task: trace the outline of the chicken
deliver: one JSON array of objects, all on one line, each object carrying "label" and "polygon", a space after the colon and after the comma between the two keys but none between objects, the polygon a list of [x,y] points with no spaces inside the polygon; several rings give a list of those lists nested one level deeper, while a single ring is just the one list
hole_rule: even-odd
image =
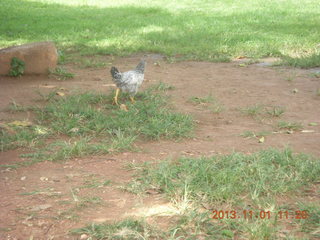
[{"label": "chicken", "polygon": [[144,72],[146,63],[143,59],[136,67],[134,70],[132,70],[125,72],[121,73],[116,67],[112,67],[111,69],[111,73],[113,80],[117,87],[114,99],[114,103],[118,106],[118,98],[120,91],[127,92],[129,93],[131,102],[134,103],[134,97],[136,94],[138,90],[144,79]]}]

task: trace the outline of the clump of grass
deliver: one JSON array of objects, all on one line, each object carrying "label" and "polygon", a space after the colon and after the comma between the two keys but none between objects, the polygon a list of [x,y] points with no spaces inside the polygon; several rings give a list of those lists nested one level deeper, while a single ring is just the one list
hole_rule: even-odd
[{"label": "clump of grass", "polygon": [[[302,203],[302,202],[298,204],[299,213],[298,216],[303,218],[299,219],[296,219],[295,222],[299,225],[302,232],[306,232],[310,234],[314,238],[320,238],[319,225],[320,227],[320,207],[319,203]],[[301,215],[306,213],[308,215],[304,216],[303,215]]]},{"label": "clump of grass", "polygon": [[211,95],[207,95],[209,96],[199,97],[194,97],[194,96],[189,99],[189,101],[196,105],[200,105],[209,109],[214,113],[219,113],[223,111],[224,109],[223,105],[215,98]]},{"label": "clump of grass", "polygon": [[279,106],[273,106],[271,107],[266,109],[266,111],[270,116],[275,117],[280,117],[283,113],[284,115],[285,109],[286,108]]},{"label": "clump of grass", "polygon": [[245,138],[250,138],[261,137],[266,136],[271,134],[271,132],[267,131],[253,132],[255,131],[246,131],[241,134],[239,135]]},{"label": "clump of grass", "polygon": [[317,160],[303,154],[295,155],[289,149],[281,150],[270,149],[249,155],[238,153],[222,156],[195,158],[181,158],[176,161],[163,161],[156,165],[145,164],[141,171],[138,179],[145,188],[152,186],[156,187],[160,192],[164,192],[170,199],[178,199],[182,197],[187,189],[190,195],[190,200],[200,203],[208,202],[213,204],[222,201],[234,203],[240,200],[242,196],[246,196],[252,200],[266,196],[272,196],[294,190],[309,182],[315,181],[320,173],[320,164]]},{"label": "clump of grass", "polygon": [[15,102],[17,101],[13,100],[12,100],[9,105],[8,109],[10,110],[8,111],[15,112],[24,112],[28,110],[28,109],[32,109],[30,107],[26,107],[21,105]]},{"label": "clump of grass", "polygon": [[75,74],[71,73],[67,71],[63,68],[62,67],[58,67],[53,70],[50,70],[49,72],[51,76],[53,76],[59,80],[65,80],[69,79],[74,78]]},{"label": "clump of grass", "polygon": [[253,117],[263,113],[264,109],[264,106],[259,104],[254,104],[256,105],[246,107],[239,110],[243,113],[250,116],[254,116]]},{"label": "clump of grass", "polygon": [[175,87],[169,84],[165,83],[161,81],[162,82],[160,82],[157,84],[151,87],[151,90],[159,91],[163,91],[174,90],[175,88]]},{"label": "clump of grass", "polygon": [[0,128],[0,152],[11,150],[18,148],[24,147],[31,148],[41,144],[44,139],[51,135],[50,130],[47,129],[41,126],[39,126],[35,125],[35,126],[26,127],[14,126],[10,126],[10,133],[8,130]]},{"label": "clump of grass", "polygon": [[278,121],[278,128],[281,129],[286,129],[291,131],[295,131],[303,129],[303,125],[301,123],[295,122],[280,121],[279,123]]},{"label": "clump of grass", "polygon": [[240,111],[244,114],[255,118],[260,116],[267,117],[267,116],[274,117],[279,117],[283,115],[285,111],[285,108],[281,106],[267,106],[260,104],[255,104],[255,105],[244,107],[246,108],[241,108]]},{"label": "clump of grass", "polygon": [[211,95],[207,95],[209,96],[200,97],[196,97],[194,96],[189,99],[189,101],[195,104],[197,104],[201,105],[209,103],[213,103],[215,102],[215,98]]},{"label": "clump of grass", "polygon": [[298,58],[286,57],[283,59],[283,64],[286,65],[295,67],[306,68],[319,67],[320,65],[320,54],[313,54],[310,56],[302,57]]},{"label": "clump of grass", "polygon": [[83,68],[103,68],[107,66],[107,63],[105,61],[101,61],[94,59],[85,59],[87,58],[83,59],[81,58],[80,62],[79,60],[79,65]]},{"label": "clump of grass", "polygon": [[86,234],[93,238],[98,240],[101,239],[117,239],[121,240],[130,239],[134,240],[143,239],[165,239],[163,233],[145,222],[141,220],[135,220],[129,218],[118,222],[107,224],[109,223],[99,224],[92,224],[86,227],[78,229],[75,229],[70,232],[73,234],[78,234],[76,235]]}]

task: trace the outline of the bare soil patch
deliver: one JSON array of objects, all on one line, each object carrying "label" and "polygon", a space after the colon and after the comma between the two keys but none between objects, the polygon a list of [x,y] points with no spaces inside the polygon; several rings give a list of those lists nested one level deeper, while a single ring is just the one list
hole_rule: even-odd
[{"label": "bare soil patch", "polygon": [[[1,193],[0,204],[0,239],[7,239],[78,239],[67,234],[69,230],[93,222],[114,221],[136,213],[142,209],[167,203],[157,194],[151,194],[146,197],[140,197],[117,188],[122,184],[130,181],[132,173],[125,168],[128,163],[150,161],[172,158],[184,155],[193,156],[223,154],[238,151],[248,153],[270,147],[281,148],[288,145],[296,152],[303,152],[320,157],[320,98],[315,91],[320,88],[320,79],[310,75],[310,71],[297,69],[278,67],[266,67],[262,65],[241,65],[237,62],[227,63],[189,62],[167,63],[160,55],[148,55],[145,81],[141,90],[160,81],[171,85],[175,88],[169,91],[173,107],[178,111],[191,114],[196,122],[194,138],[178,141],[137,142],[141,152],[128,152],[110,155],[74,159],[61,163],[44,162],[16,169],[0,169],[0,189]],[[81,68],[74,64],[66,64],[67,70],[75,74],[75,78],[64,81],[41,76],[24,76],[20,78],[0,77],[0,121],[21,120],[32,120],[33,115],[28,112],[10,113],[7,109],[11,101],[24,105],[40,104],[38,91],[45,94],[55,90],[69,94],[73,92],[90,90],[105,93],[113,89],[109,67],[99,68]],[[265,113],[250,117],[240,110],[253,105],[268,107],[280,106],[285,108],[285,112],[279,117],[272,117]],[[107,57],[100,59],[116,66],[121,70],[129,70],[140,60],[140,56],[112,59]],[[213,112],[208,104],[195,104],[189,99],[196,97],[200,98],[212,95],[223,108],[220,112]],[[22,161],[19,157],[23,150],[0,152],[0,164],[7,164]],[[277,124],[280,120],[290,122],[301,122],[305,131],[290,131],[277,129]],[[264,142],[259,143],[259,137],[245,138],[241,135],[246,131],[258,132],[267,131]],[[314,202],[319,200],[319,191],[313,190],[307,198]],[[112,182],[103,186],[89,187],[90,183],[105,182]],[[88,204],[80,205],[81,199],[86,199]],[[309,123],[318,123],[311,127]]]}]

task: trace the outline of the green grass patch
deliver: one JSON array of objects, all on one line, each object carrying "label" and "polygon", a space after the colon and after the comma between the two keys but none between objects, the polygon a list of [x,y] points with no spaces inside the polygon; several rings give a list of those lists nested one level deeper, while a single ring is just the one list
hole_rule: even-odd
[{"label": "green grass patch", "polygon": [[[146,221],[131,219],[130,218],[124,220],[113,223],[107,224],[109,223],[101,224],[92,224],[86,227],[72,230],[71,233],[79,235],[83,234],[87,234],[95,239],[109,239],[126,240],[133,239],[131,240],[150,239],[164,239],[161,237],[165,237],[163,233],[145,222]],[[167,239],[169,238],[164,238]]]},{"label": "green grass patch", "polygon": [[320,8],[317,0],[311,0],[306,2],[297,0],[283,1],[269,0],[271,1],[257,0],[248,2],[236,1],[211,1],[201,0],[194,2],[183,0],[173,0],[138,1],[128,0],[123,1],[83,0],[62,1],[58,0],[40,0],[34,1],[2,0],[2,7],[0,11],[0,22],[7,22],[0,26],[0,47],[36,41],[53,40],[63,52],[73,53],[78,51],[82,54],[91,55],[99,54],[128,55],[139,52],[154,52],[161,53],[174,58],[193,59],[215,61],[224,61],[229,58],[244,56],[256,58],[268,56],[288,56],[292,58],[298,58],[305,55],[315,56],[308,66],[315,66],[319,55],[317,46],[320,38],[320,18],[319,14]]},{"label": "green grass patch", "polygon": [[271,134],[272,134],[272,132],[266,131],[261,131],[257,132],[251,131],[245,131],[239,135],[245,138],[249,138],[262,137],[267,136]]},{"label": "green grass patch", "polygon": [[[192,118],[187,115],[174,112],[168,104],[168,97],[164,96],[163,92],[171,88],[161,83],[141,93],[136,96],[137,102],[132,105],[128,100],[128,96],[122,94],[121,99],[128,107],[128,112],[121,110],[116,106],[112,105],[113,93],[106,95],[89,92],[60,97],[54,95],[48,98],[44,96],[43,99],[48,103],[44,107],[32,109],[36,116],[36,122],[40,125],[33,125],[29,127],[17,127],[14,134],[10,133],[3,128],[0,132],[0,149],[3,151],[19,147],[28,147],[35,150],[34,152],[21,155],[25,158],[29,158],[29,163],[46,160],[54,161],[59,160],[90,155],[103,154],[126,150],[135,150],[134,143],[137,139],[143,140],[178,139],[191,136],[193,125]],[[39,144],[50,136],[51,140],[45,145]],[[62,135],[65,140],[60,140]],[[28,164],[26,161],[21,164]]]},{"label": "green grass patch", "polygon": [[193,104],[201,106],[208,109],[213,113],[219,113],[223,111],[224,109],[223,105],[214,97],[211,95],[207,95],[209,96],[200,97],[196,97],[194,96],[189,99],[189,102],[193,103]]},{"label": "green grass patch", "polygon": [[63,68],[61,67],[57,67],[57,68],[49,72],[52,77],[53,75],[56,79],[61,80],[65,80],[69,79],[74,78],[75,74],[71,73],[67,71]]},{"label": "green grass patch", "polygon": [[[239,153],[220,156],[196,158],[181,158],[175,161],[171,160],[162,161],[155,164],[146,163],[142,165],[132,165],[131,168],[136,170],[135,183],[137,193],[151,189],[165,195],[178,210],[166,219],[169,223],[169,228],[160,230],[151,225],[146,225],[143,220],[125,219],[116,223],[93,224],[80,229],[71,230],[75,234],[86,234],[94,239],[188,239],[192,240],[201,239],[280,239],[297,239],[306,239],[318,236],[319,216],[317,205],[311,204],[296,204],[288,206],[277,206],[276,198],[298,193],[301,187],[319,180],[320,168],[319,160],[303,154],[294,154],[288,149],[281,150],[269,149],[248,155]],[[279,219],[279,210],[295,212],[291,209],[298,209],[302,211],[308,211],[309,217],[301,220]],[[213,219],[212,210],[236,211],[237,219]],[[263,219],[254,217],[261,212],[269,212],[270,218]],[[253,212],[253,216],[245,218],[241,215],[244,210]],[[288,220],[292,224],[287,232]]]},{"label": "green grass patch", "polygon": [[304,68],[320,67],[320,54],[318,53],[319,54],[314,54],[310,56],[302,57],[299,58],[285,57],[283,61],[283,64],[290,66]]},{"label": "green grass patch", "polygon": [[281,150],[269,149],[249,155],[238,153],[222,156],[195,158],[181,158],[176,161],[162,161],[155,166],[146,163],[143,168],[139,168],[140,177],[136,179],[146,188],[153,186],[159,190],[159,192],[164,192],[169,198],[178,200],[182,198],[187,190],[190,200],[200,203],[215,203],[225,201],[231,203],[235,203],[241,200],[244,196],[248,199],[253,200],[284,193],[295,190],[304,185],[317,179],[320,173],[320,162],[304,154],[295,155],[289,149]]},{"label": "green grass patch", "polygon": [[284,129],[292,131],[297,131],[303,129],[303,125],[301,123],[297,122],[280,121],[278,123],[278,128],[280,129]]},{"label": "green grass patch", "polygon": [[281,117],[285,112],[285,107],[279,106],[269,106],[260,104],[257,104],[253,105],[238,109],[244,114],[255,118],[262,117],[274,117],[272,118]]}]

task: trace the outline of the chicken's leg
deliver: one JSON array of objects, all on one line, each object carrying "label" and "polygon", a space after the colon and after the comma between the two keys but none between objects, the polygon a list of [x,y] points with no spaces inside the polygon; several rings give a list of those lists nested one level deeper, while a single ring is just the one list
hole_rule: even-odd
[{"label": "chicken's leg", "polygon": [[133,104],[135,103],[134,96],[130,96],[130,99]]},{"label": "chicken's leg", "polygon": [[118,96],[120,92],[120,89],[118,88],[117,87],[116,92],[114,99],[114,103],[117,105],[119,105],[118,102]]}]

